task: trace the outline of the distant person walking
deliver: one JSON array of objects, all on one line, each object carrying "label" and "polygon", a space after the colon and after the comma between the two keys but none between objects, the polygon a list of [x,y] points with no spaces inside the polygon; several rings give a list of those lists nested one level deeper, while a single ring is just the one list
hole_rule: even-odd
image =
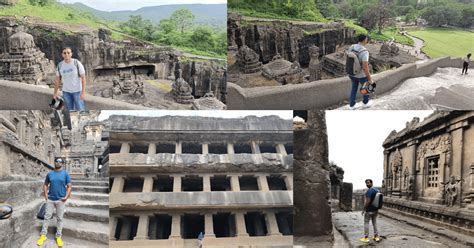
[{"label": "distant person walking", "polygon": [[[352,45],[348,50],[348,54],[353,53],[357,56],[357,60],[353,65],[349,65],[349,69],[346,60],[346,70],[348,73],[352,83],[352,86],[350,94],[350,110],[355,109],[357,92],[359,87],[359,85],[363,85],[368,82],[368,83],[372,84],[374,83],[371,77],[369,69],[369,53],[365,46],[369,42],[369,38],[366,34],[361,34],[357,37],[358,43]],[[369,108],[369,94],[364,94],[363,99],[363,104],[362,108]],[[357,67],[361,68],[361,71],[353,70]],[[348,71],[353,71],[353,74]]]},{"label": "distant person walking", "polygon": [[380,238],[378,234],[377,224],[377,220],[378,208],[374,207],[373,204],[372,204],[378,192],[378,190],[372,187],[374,182],[370,179],[366,179],[365,182],[368,189],[365,195],[365,200],[364,211],[363,209],[362,214],[364,217],[364,237],[359,240],[366,243],[370,242],[369,241],[369,223],[371,219],[373,221],[372,222],[374,230],[374,235],[373,240],[379,242]]},{"label": "distant person walking", "polygon": [[62,83],[63,98],[69,111],[84,111],[85,109],[84,105],[84,101],[86,94],[86,82],[85,71],[84,67],[80,61],[72,58],[73,53],[71,47],[65,47],[62,52],[62,56],[64,60],[59,63],[57,67],[54,91],[54,98],[58,99],[60,95],[59,90],[60,84]]},{"label": "distant person walking", "polygon": [[471,54],[470,52],[463,60],[462,76],[463,75],[465,74],[466,75],[469,73],[467,73],[470,60]]},{"label": "distant person walking", "polygon": [[65,210],[65,204],[71,194],[72,189],[70,176],[62,167],[64,163],[64,160],[60,158],[56,158],[54,163],[55,169],[47,174],[43,187],[46,203],[46,208],[40,237],[37,242],[37,246],[41,246],[47,238],[48,227],[53,214],[53,210],[56,209],[57,222],[56,231],[56,240],[59,247],[63,247],[62,235],[63,221],[63,217]]}]

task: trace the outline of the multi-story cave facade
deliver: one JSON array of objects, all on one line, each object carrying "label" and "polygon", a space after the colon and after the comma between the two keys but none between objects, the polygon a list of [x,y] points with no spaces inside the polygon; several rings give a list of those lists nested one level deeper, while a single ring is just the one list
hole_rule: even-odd
[{"label": "multi-story cave facade", "polygon": [[411,121],[406,123],[406,127],[399,132],[392,131],[383,143],[384,151],[384,179],[382,190],[386,196],[384,205],[386,209],[405,213],[416,218],[425,220],[445,226],[452,229],[467,233],[473,234],[474,210],[474,112],[458,111],[450,112],[436,112],[420,122],[419,118],[415,118]]},{"label": "multi-story cave facade", "polygon": [[202,246],[208,247],[276,246],[283,247],[291,247],[293,243],[293,187],[292,166],[293,134],[290,120],[284,120],[275,116],[261,117],[249,116],[237,119],[229,119],[205,117],[181,117],[175,116],[153,117],[111,116],[110,143],[110,174],[112,187],[110,197],[110,247],[197,247],[199,234],[203,234]]}]

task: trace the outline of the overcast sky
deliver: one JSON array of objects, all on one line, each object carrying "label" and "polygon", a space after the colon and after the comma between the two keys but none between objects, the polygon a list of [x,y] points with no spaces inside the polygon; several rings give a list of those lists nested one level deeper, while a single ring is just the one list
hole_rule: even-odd
[{"label": "overcast sky", "polygon": [[210,4],[227,3],[227,0],[60,0],[60,2],[65,3],[72,3],[79,2],[87,5],[93,8],[104,11],[132,10],[136,10],[140,8],[145,7],[163,5],[189,4],[197,4],[195,3]]},{"label": "overcast sky", "polygon": [[353,183],[354,189],[361,189],[366,188],[364,181],[369,178],[373,179],[375,186],[380,186],[383,178],[383,142],[393,129],[400,131],[405,127],[407,121],[411,121],[413,117],[419,117],[421,121],[434,111],[372,111],[362,111],[334,110],[332,111],[326,111],[326,119],[328,132],[329,146],[329,159],[345,170],[344,181]]},{"label": "overcast sky", "polygon": [[128,111],[101,111],[99,118],[100,121],[106,119],[111,115],[123,115],[146,116],[164,116],[168,115],[191,116],[205,116],[210,117],[233,118],[237,118],[251,115],[260,116],[264,116],[275,115],[279,116],[284,119],[291,120],[293,116],[291,111],[241,111],[231,110],[219,111],[213,110],[209,111],[201,110],[144,110],[137,111],[132,110]]}]

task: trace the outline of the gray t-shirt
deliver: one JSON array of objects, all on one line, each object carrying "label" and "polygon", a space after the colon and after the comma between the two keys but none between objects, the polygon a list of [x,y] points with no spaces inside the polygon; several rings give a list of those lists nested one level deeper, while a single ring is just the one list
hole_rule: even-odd
[{"label": "gray t-shirt", "polygon": [[[369,53],[367,49],[363,46],[359,44],[353,44],[349,49],[349,51],[353,50],[357,52],[359,52],[358,57],[358,58],[361,63],[364,61],[368,62],[369,60]],[[354,76],[354,77],[358,78],[362,78],[367,77],[362,69],[359,73]],[[364,50],[366,51],[361,51]],[[362,64],[361,65],[362,67]]]},{"label": "gray t-shirt", "polygon": [[[72,93],[81,92],[82,90],[82,84],[80,78],[78,75],[77,68],[74,62],[75,59],[71,59],[70,63],[66,63],[65,61],[61,61],[58,65],[58,70],[56,70],[56,74],[57,76],[61,76],[61,81],[63,85],[62,90],[62,91]],[[79,74],[84,76],[85,72],[85,71],[84,67],[78,59],[77,62],[79,69]],[[59,69],[61,72],[61,74],[59,74]]]}]

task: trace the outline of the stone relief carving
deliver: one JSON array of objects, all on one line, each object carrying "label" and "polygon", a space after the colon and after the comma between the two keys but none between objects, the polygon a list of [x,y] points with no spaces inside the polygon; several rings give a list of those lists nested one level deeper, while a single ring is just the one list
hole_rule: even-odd
[{"label": "stone relief carving", "polygon": [[393,187],[396,188],[400,185],[400,181],[402,174],[402,157],[401,153],[398,148],[397,148],[392,157],[389,164],[390,164],[390,167],[393,172]]},{"label": "stone relief carving", "polygon": [[416,168],[419,169],[422,161],[427,157],[430,156],[439,154],[444,153],[446,154],[446,161],[441,161],[443,166],[444,162],[449,166],[451,155],[451,135],[445,135],[443,136],[439,136],[434,138],[427,142],[423,142],[417,149],[416,154]]},{"label": "stone relief carving", "polygon": [[445,204],[449,207],[451,207],[455,205],[456,200],[458,197],[460,189],[461,180],[457,180],[455,176],[451,176],[450,180],[449,182],[444,184],[444,196]]}]

